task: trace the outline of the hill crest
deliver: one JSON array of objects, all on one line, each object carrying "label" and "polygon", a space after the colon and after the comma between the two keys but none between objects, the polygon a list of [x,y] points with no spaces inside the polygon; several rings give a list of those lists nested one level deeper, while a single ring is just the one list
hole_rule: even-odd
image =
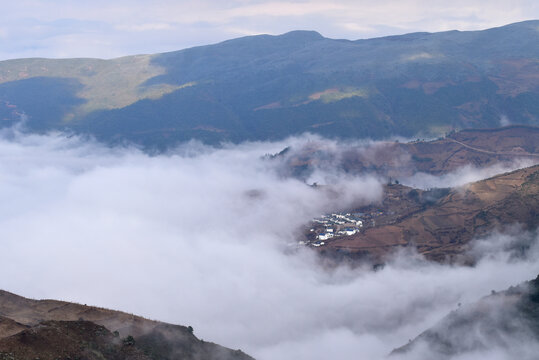
[{"label": "hill crest", "polygon": [[[232,350],[213,343],[200,340],[194,335],[191,327],[168,324],[113,310],[55,300],[32,300],[0,289],[0,355],[8,353],[14,354],[15,358],[28,358],[29,354],[47,354],[49,359],[64,358],[66,348],[70,351],[69,356],[78,355],[96,350],[103,354],[105,350],[113,348],[116,359],[128,359],[134,352],[141,359],[173,359],[177,358],[217,360],[251,360],[253,359],[239,350]],[[126,350],[124,340],[132,337],[135,346]],[[90,347],[79,347],[81,340]],[[90,344],[99,344],[98,348],[93,348]],[[36,339],[30,343],[28,339]]]}]

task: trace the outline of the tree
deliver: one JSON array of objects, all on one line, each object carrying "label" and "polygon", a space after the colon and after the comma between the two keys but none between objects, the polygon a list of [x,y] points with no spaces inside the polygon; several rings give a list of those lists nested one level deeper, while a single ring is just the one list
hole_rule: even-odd
[{"label": "tree", "polygon": [[133,336],[130,335],[126,337],[123,341],[124,345],[129,346],[131,346],[135,344],[135,338],[134,340]]}]

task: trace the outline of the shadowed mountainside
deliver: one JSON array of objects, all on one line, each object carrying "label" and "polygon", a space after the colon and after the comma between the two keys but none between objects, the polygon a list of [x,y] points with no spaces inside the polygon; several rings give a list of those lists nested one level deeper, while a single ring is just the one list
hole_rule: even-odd
[{"label": "shadowed mountainside", "polygon": [[328,39],[315,32],[297,31],[278,36],[251,36],[164,54],[131,56],[110,60],[84,59],[21,59],[0,62],[0,118],[4,126],[11,124],[24,114],[28,117],[27,125],[31,130],[68,129],[91,134],[110,142],[129,140],[151,147],[165,147],[180,141],[196,138],[208,142],[277,139],[307,131],[331,137],[358,138],[379,138],[394,134],[406,136],[441,134],[455,128],[497,127],[501,122],[539,125],[539,21],[528,21],[482,31],[427,33],[418,33],[355,41]]},{"label": "shadowed mountainside", "polygon": [[155,359],[230,360],[253,360],[240,350],[232,350],[213,343],[200,340],[194,336],[191,328],[154,321],[121,312],[55,300],[33,300],[0,290],[0,359],[34,359],[37,355],[41,359],[76,358],[99,359],[105,358],[116,359]]}]

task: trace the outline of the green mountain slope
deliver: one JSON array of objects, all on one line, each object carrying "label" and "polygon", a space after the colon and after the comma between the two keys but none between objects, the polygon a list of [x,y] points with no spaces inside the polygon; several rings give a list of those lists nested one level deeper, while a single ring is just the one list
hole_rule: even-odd
[{"label": "green mountain slope", "polygon": [[334,137],[384,137],[391,135],[439,134],[454,128],[497,126],[503,116],[515,123],[539,125],[539,21],[527,21],[489,30],[468,32],[417,33],[356,41],[327,39],[315,32],[297,31],[278,36],[260,35],[231,40],[222,43],[163,54],[134,56],[110,60],[82,59],[51,60],[43,59],[25,59],[0,62],[0,121],[5,126],[11,124],[23,113],[28,116],[28,127],[33,130],[65,128],[92,134],[106,141],[130,140],[149,146],[163,147],[186,139],[197,138],[207,142],[276,139],[308,131]]}]

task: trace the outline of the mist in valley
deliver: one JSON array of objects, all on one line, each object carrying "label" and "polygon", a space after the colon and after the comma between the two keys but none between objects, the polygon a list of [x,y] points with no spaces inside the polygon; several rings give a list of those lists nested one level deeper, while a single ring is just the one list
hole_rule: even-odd
[{"label": "mist in valley", "polygon": [[[487,165],[479,167],[470,163],[466,163],[452,171],[442,173],[437,175],[423,171],[415,166],[414,155],[410,153],[404,148],[398,148],[399,144],[417,141],[401,137],[391,137],[385,140],[360,139],[356,140],[343,140],[327,139],[315,134],[305,134],[300,137],[293,137],[286,140],[286,147],[281,148],[280,152],[273,154],[273,160],[278,173],[284,177],[292,177],[300,179],[309,184],[330,184],[347,177],[368,174],[377,178],[384,183],[395,180],[404,185],[425,190],[435,188],[457,187],[504,173],[531,166],[538,162],[537,158],[519,157],[497,161]],[[428,158],[429,153],[422,154]],[[431,139],[423,142],[428,143]]]},{"label": "mist in valley", "polygon": [[[308,182],[318,181],[328,186],[323,189],[309,186],[302,180],[282,175],[278,163],[262,155],[277,153],[292,143],[299,144],[312,139],[299,137],[279,142],[251,142],[214,148],[192,141],[160,155],[149,155],[134,147],[109,148],[92,140],[63,134],[31,135],[9,128],[0,134],[0,192],[4,206],[0,208],[0,236],[3,245],[0,254],[0,288],[28,297],[61,299],[126,311],[154,319],[193,326],[198,338],[243,350],[258,359],[381,359],[436,323],[460,304],[471,304],[486,295],[536,277],[539,272],[538,235],[514,229],[506,233],[495,233],[471,246],[470,251],[478,258],[475,266],[442,265],[426,261],[412,251],[400,251],[382,268],[374,271],[370,265],[328,267],[309,249],[295,246],[299,228],[320,214],[380,200],[385,179],[374,174],[350,175],[333,168],[318,167]],[[416,175],[403,182],[422,187],[451,186],[494,175],[500,168],[481,170],[466,168],[440,178]],[[482,354],[464,355],[459,358],[511,359],[518,348],[523,358],[531,358],[537,344],[528,342],[522,346],[491,347]],[[401,356],[406,359],[433,358],[427,349]],[[517,256],[513,243],[526,242],[525,256]]]}]

